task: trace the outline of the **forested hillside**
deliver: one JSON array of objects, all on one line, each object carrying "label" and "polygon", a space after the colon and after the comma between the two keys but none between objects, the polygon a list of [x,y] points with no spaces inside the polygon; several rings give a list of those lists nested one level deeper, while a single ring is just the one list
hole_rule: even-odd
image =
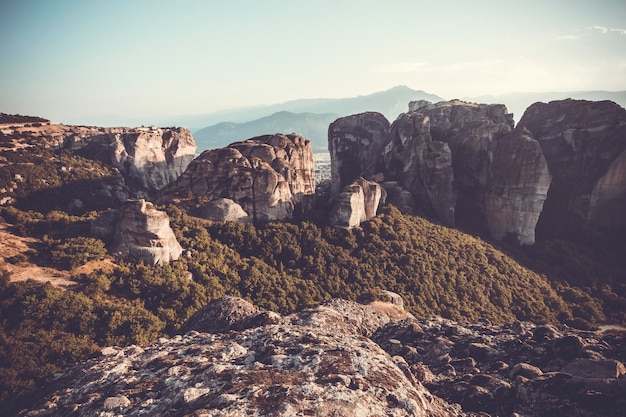
[{"label": "forested hillside", "polygon": [[[462,321],[475,321],[481,318],[497,323],[525,320],[536,322],[564,322],[587,325],[607,320],[623,320],[624,296],[608,282],[579,282],[582,265],[593,271],[592,258],[585,258],[585,248],[560,242],[550,242],[516,255],[532,260],[533,265],[551,274],[567,258],[571,267],[560,267],[560,280],[555,282],[523,266],[488,243],[459,231],[434,224],[422,218],[403,215],[392,206],[387,206],[377,218],[364,224],[362,229],[346,230],[318,226],[311,222],[270,223],[260,227],[235,223],[217,224],[189,217],[174,205],[166,208],[178,238],[188,255],[169,265],[152,266],[120,262],[112,272],[101,271],[74,275],[78,287],[68,291],[35,282],[9,282],[10,276],[4,273],[0,301],[0,361],[3,398],[21,386],[29,385],[60,368],[89,356],[104,346],[148,342],[162,335],[174,335],[188,317],[210,300],[225,294],[241,296],[264,308],[288,313],[333,297],[355,299],[361,295],[387,289],[401,294],[409,311],[420,317],[438,315]],[[19,224],[18,230],[43,237],[42,244],[29,261],[76,268],[61,252],[86,262],[104,257],[101,241],[86,242],[76,236],[87,216],[70,216],[55,211],[47,215],[4,208],[2,217]],[[623,280],[623,269],[616,263],[596,271],[596,275],[605,272]],[[40,235],[44,229],[55,235],[54,239]]]}]

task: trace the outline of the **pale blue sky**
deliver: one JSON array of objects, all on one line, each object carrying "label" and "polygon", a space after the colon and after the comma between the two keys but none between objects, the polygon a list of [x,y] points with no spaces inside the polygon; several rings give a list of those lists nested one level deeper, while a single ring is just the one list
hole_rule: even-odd
[{"label": "pale blue sky", "polygon": [[0,111],[42,116],[66,123],[123,124],[128,120],[145,120],[146,125],[165,117],[213,112],[221,109],[282,102],[298,98],[347,97],[381,91],[401,84],[448,98],[531,91],[626,90],[626,0],[510,1],[333,0],[145,1],[0,0]]}]

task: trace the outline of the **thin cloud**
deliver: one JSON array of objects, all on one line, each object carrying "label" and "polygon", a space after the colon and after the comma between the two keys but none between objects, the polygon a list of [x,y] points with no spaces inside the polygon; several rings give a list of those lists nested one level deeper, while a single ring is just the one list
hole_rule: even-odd
[{"label": "thin cloud", "polygon": [[427,63],[421,62],[399,62],[395,63],[385,64],[375,67],[372,72],[387,73],[407,73],[414,72],[425,67],[426,67]]},{"label": "thin cloud", "polygon": [[559,40],[567,40],[565,41],[581,39],[583,36],[591,34],[607,35],[611,35],[626,36],[626,29],[616,28],[609,28],[601,26],[590,26],[577,30],[575,34],[564,35],[556,37]]},{"label": "thin cloud", "polygon": [[580,30],[578,31],[592,31],[597,33],[606,34],[611,34],[626,35],[626,29],[617,28],[617,29],[612,28],[608,28],[600,26],[590,26]]}]

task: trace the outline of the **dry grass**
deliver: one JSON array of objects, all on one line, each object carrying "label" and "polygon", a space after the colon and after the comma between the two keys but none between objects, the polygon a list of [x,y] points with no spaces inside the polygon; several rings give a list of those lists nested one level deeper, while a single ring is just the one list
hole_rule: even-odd
[{"label": "dry grass", "polygon": [[9,272],[11,275],[10,281],[24,281],[30,279],[42,282],[49,282],[53,285],[65,289],[75,286],[76,282],[70,279],[70,271],[66,271],[54,268],[37,266],[29,262],[21,262],[17,264],[6,263],[6,259],[28,251],[31,244],[37,241],[35,238],[27,238],[15,235],[11,233],[7,224],[0,224],[0,270]]},{"label": "dry grass", "polygon": [[406,318],[410,315],[402,308],[398,306],[388,302],[378,301],[374,301],[368,304],[371,307],[378,313],[386,315],[394,320],[398,320]]}]

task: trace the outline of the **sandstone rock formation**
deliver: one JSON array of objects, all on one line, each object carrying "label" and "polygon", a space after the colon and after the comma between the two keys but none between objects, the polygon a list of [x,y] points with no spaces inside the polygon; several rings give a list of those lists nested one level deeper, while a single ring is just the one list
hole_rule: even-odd
[{"label": "sandstone rock formation", "polygon": [[412,112],[400,115],[391,125],[389,139],[385,148],[384,155],[386,177],[394,179],[414,196],[416,208],[427,215],[437,218],[445,225],[454,226],[455,218],[456,192],[453,187],[454,177],[451,152],[448,143],[433,141],[430,132],[430,118],[424,114]]},{"label": "sandstone rock formation", "polygon": [[348,228],[358,227],[361,222],[367,221],[375,216],[380,205],[384,203],[386,195],[385,191],[378,183],[366,180],[361,177],[351,184],[344,187],[341,193],[337,196],[332,210],[329,216],[329,221],[331,225]]},{"label": "sandstone rock formation", "polygon": [[479,104],[469,103],[458,100],[454,100],[433,104],[418,103],[416,112],[428,117],[430,122],[430,134],[433,141],[448,143],[452,156],[452,163],[454,174],[454,186],[457,193],[457,200],[455,210],[456,219],[460,224],[480,229],[484,228],[486,221],[484,212],[483,201],[489,182],[489,169],[498,140],[513,130],[513,115],[508,113],[506,107],[500,104]]},{"label": "sandstone rock formation", "polygon": [[[197,201],[197,208],[201,214],[205,205],[213,200],[228,199],[239,205],[247,215],[247,219],[237,214],[237,218],[243,221],[265,221],[291,218],[295,212],[307,212],[314,203],[315,187],[313,154],[309,142],[298,135],[288,135],[276,134],[263,136],[232,144],[225,148],[205,151],[191,163],[186,171],[177,181],[166,188],[162,195],[162,200],[187,199],[191,196]],[[227,216],[220,221],[225,221],[231,219]]]},{"label": "sandstone rock formation", "polygon": [[[430,394],[415,378],[403,358],[390,356],[371,340],[356,332],[345,331],[351,326],[336,326],[343,321],[344,313],[337,311],[327,320],[311,320],[312,316],[326,315],[327,311],[308,313],[306,317],[293,318],[294,323],[264,325],[237,332],[200,333],[196,331],[141,347],[109,348],[103,350],[103,356],[62,372],[36,393],[29,395],[29,410],[39,416],[66,415],[96,416],[109,415],[130,415],[291,416],[299,415],[332,416],[357,416],[366,415],[443,417],[465,415],[459,409]],[[222,303],[217,303],[219,317],[231,317]],[[353,303],[339,302],[337,307],[350,310]]]},{"label": "sandstone rock formation", "polygon": [[119,169],[131,186],[149,192],[158,191],[179,177],[193,159],[196,149],[196,144],[189,130],[184,128],[106,128],[93,135],[80,134],[67,136],[64,147],[77,151],[81,155],[107,163]]},{"label": "sandstone rock formation", "polygon": [[333,197],[338,196],[345,186],[350,184],[360,177],[370,180],[375,180],[375,176],[383,171],[383,150],[388,138],[389,122],[382,114],[374,112],[368,112],[340,118],[330,124],[328,131],[328,144],[331,157],[331,176],[332,180],[331,193]]},{"label": "sandstone rock formation", "polygon": [[626,111],[615,103],[608,101],[593,102],[581,100],[563,100],[547,103],[536,103],[529,107],[518,124],[530,130],[541,146],[552,176],[552,183],[536,231],[547,237],[576,237],[593,235],[598,232],[605,234],[622,233],[626,228],[626,136]]},{"label": "sandstone rock formation", "polygon": [[488,188],[485,200],[485,213],[489,232],[494,239],[499,240],[506,238],[518,244],[532,245],[535,241],[535,228],[550,186],[551,178],[548,167],[539,144],[528,130],[519,128],[498,141],[490,168]]},{"label": "sandstone rock formation", "polygon": [[26,148],[35,146],[58,150],[69,149],[87,158],[101,161],[118,169],[125,179],[126,185],[131,187],[135,196],[141,196],[158,190],[177,178],[186,168],[193,158],[196,150],[196,144],[189,130],[184,128],[130,127],[112,127],[108,128],[89,126],[77,126],[51,123],[11,128],[12,147]]},{"label": "sandstone rock formation", "polygon": [[141,200],[128,200],[120,210],[109,210],[102,213],[91,225],[91,234],[95,237],[112,242],[112,252],[120,254],[123,258],[138,261],[142,261],[148,264],[167,263],[180,257],[182,249],[169,225],[169,219],[166,213],[155,209],[152,203]]}]

